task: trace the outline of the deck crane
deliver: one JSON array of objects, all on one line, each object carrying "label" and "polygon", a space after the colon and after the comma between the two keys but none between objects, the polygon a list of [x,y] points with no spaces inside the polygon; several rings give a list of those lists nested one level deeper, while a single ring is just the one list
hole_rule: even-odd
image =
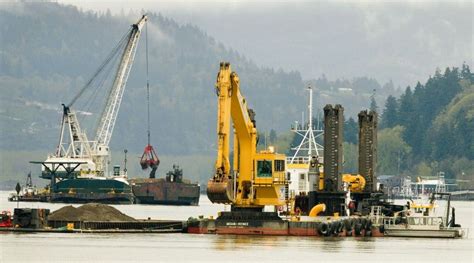
[{"label": "deck crane", "polygon": [[[43,165],[43,179],[46,173],[61,171],[70,175],[71,171],[79,168],[81,177],[89,177],[108,176],[109,143],[111,139],[127,81],[134,59],[142,28],[147,20],[147,16],[143,15],[130,29],[125,35],[93,76],[68,105],[62,104],[63,108],[63,113],[60,137],[57,149],[53,156],[49,156],[46,162],[41,162]],[[119,59],[112,86],[108,94],[106,103],[99,120],[95,133],[95,139],[90,142],[85,132],[81,128],[76,113],[72,108],[74,104],[87,88],[89,88],[99,75],[110,62],[114,58]],[[118,175],[116,170],[113,175]]]},{"label": "deck crane", "polygon": [[[221,62],[219,71],[217,76],[216,91],[218,98],[217,131],[218,138],[216,163],[214,176],[208,181],[207,194],[212,203],[232,204],[232,211],[248,210],[253,211],[262,211],[265,205],[276,206],[285,205],[285,187],[288,183],[285,178],[285,161],[286,157],[282,154],[275,153],[273,149],[257,152],[257,132],[254,111],[248,108],[246,100],[241,93],[238,73],[232,72],[230,64],[226,62]],[[231,119],[233,123],[233,170],[231,167],[229,158],[230,152],[230,129]]]}]

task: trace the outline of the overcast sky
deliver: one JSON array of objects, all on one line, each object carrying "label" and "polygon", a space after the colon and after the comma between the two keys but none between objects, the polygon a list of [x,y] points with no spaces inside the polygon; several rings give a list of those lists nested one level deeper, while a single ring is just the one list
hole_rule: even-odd
[{"label": "overcast sky", "polygon": [[179,1],[87,1],[66,0],[61,2],[75,5],[85,10],[95,10],[104,11],[109,9],[114,13],[145,10],[159,12],[182,23],[190,23],[196,25],[215,39],[236,50],[260,65],[289,70],[298,70],[305,79],[316,78],[324,74],[330,79],[363,76],[373,77],[383,83],[391,79],[399,86],[414,85],[418,81],[424,82],[438,67],[442,69],[449,66],[459,66],[465,61],[472,67],[473,55],[473,5],[471,1],[458,2],[444,1],[431,2],[427,1],[389,2],[380,3],[349,1],[326,2],[322,1],[272,1],[268,0],[252,1],[201,1],[197,0]]}]

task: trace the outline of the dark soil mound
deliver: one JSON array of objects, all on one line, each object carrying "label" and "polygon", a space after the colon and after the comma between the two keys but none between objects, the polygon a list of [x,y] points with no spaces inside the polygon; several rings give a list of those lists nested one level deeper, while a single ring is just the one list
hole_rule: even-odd
[{"label": "dark soil mound", "polygon": [[55,211],[48,216],[48,220],[61,221],[116,221],[125,222],[136,221],[135,219],[122,213],[114,207],[102,204],[90,203],[91,204],[86,204],[76,208],[70,205],[61,208]]}]

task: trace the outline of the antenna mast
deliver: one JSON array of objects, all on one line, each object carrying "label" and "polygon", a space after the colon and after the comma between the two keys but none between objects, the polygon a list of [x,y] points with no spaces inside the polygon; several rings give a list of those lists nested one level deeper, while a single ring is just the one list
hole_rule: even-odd
[{"label": "antenna mast", "polygon": [[311,86],[308,87],[309,96],[308,111],[308,115],[309,119],[307,128],[305,127],[305,123],[303,122],[300,129],[297,124],[293,131],[299,136],[303,137],[300,143],[297,147],[291,149],[296,151],[293,156],[290,160],[290,163],[293,163],[298,156],[299,158],[299,153],[303,150],[307,150],[307,155],[309,159],[314,155],[318,157],[318,158],[322,157],[323,146],[316,142],[316,138],[322,136],[324,132],[319,129],[319,123],[318,125],[318,129],[314,129],[313,124],[313,94],[313,90]]}]

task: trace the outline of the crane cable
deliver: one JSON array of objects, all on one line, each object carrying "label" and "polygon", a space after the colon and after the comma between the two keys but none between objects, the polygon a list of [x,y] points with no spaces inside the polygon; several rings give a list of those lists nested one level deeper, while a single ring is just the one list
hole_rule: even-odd
[{"label": "crane cable", "polygon": [[94,73],[92,76],[87,82],[75,96],[67,106],[70,107],[79,99],[86,89],[88,89],[93,83],[101,72],[103,72],[105,67],[115,58],[118,53],[118,52],[124,48],[124,43],[126,43],[126,41],[132,30],[133,29],[129,29],[122,37],[120,40],[112,50],[107,56],[106,58],[96,71]]},{"label": "crane cable", "polygon": [[145,32],[146,52],[146,71],[147,91],[147,135],[148,145],[150,145],[150,104],[149,77],[149,69],[148,50],[148,23],[146,23],[145,26]]},{"label": "crane cable", "polygon": [[158,167],[160,163],[160,161],[156,153],[151,145],[150,139],[151,135],[150,128],[150,99],[149,76],[149,66],[148,43],[148,33],[147,24],[145,24],[146,57],[146,68],[147,90],[147,137],[148,143],[140,160],[140,164],[143,170],[148,168],[152,168],[148,178],[155,178],[155,174]]}]

